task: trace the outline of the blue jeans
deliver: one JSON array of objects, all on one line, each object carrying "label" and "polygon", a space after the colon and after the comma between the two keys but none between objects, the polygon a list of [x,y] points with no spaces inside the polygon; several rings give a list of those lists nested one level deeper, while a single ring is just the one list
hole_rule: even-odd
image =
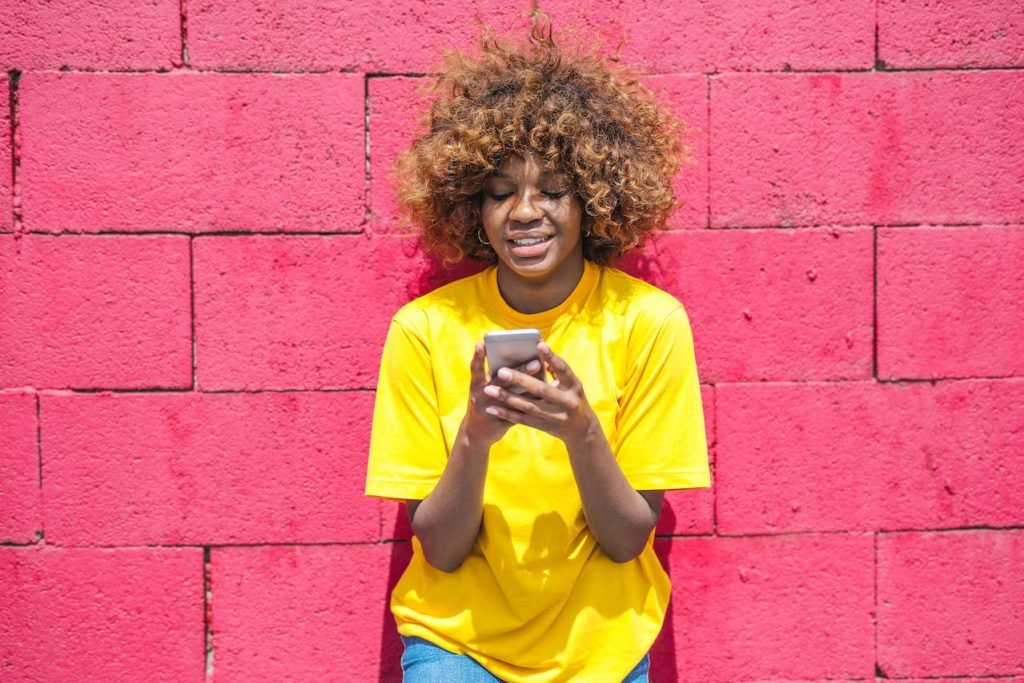
[{"label": "blue jeans", "polygon": [[[401,636],[405,649],[401,659],[401,665],[403,672],[403,683],[501,683],[501,680],[495,677],[469,656],[453,654],[421,638]],[[639,664],[624,678],[623,683],[648,683],[649,655],[645,655]]]}]

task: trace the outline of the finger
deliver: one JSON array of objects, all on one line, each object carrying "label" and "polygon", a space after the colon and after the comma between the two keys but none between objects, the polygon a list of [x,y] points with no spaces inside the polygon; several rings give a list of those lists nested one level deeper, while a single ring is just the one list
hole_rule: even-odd
[{"label": "finger", "polygon": [[550,347],[544,341],[538,344],[538,351],[541,358],[549,367],[552,374],[562,388],[575,387],[579,385],[579,380],[564,359],[554,353]]},{"label": "finger", "polygon": [[515,424],[526,424],[527,419],[525,415],[509,408],[498,405],[490,405],[484,410],[488,415]]},{"label": "finger", "polygon": [[502,368],[497,372],[497,377],[492,380],[494,384],[503,387],[519,387],[529,394],[541,398],[556,400],[558,391],[549,384],[530,375],[507,368]]},{"label": "finger", "polygon": [[502,403],[516,411],[529,415],[533,415],[543,418],[545,413],[551,412],[552,404],[545,400],[525,394],[517,394],[493,384],[488,384],[483,390],[488,397]]},{"label": "finger", "polygon": [[474,349],[474,353],[470,363],[471,379],[471,386],[477,386],[485,384],[487,380],[486,374],[484,368],[484,361],[485,357],[484,346],[483,342],[476,342]]}]

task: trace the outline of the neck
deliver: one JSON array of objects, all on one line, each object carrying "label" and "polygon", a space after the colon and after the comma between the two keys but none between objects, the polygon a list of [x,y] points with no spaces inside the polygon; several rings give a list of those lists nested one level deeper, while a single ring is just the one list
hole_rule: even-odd
[{"label": "neck", "polygon": [[498,263],[497,281],[500,293],[508,305],[519,313],[528,314],[538,313],[555,308],[570,296],[582,277],[584,270],[584,263],[581,257],[577,262],[562,268],[556,273],[546,278],[528,278],[516,273],[502,263]]}]

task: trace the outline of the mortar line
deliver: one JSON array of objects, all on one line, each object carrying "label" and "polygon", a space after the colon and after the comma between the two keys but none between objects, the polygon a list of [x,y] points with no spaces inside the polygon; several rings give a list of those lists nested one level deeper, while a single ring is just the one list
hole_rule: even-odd
[{"label": "mortar line", "polygon": [[181,66],[186,69],[190,69],[190,59],[188,51],[187,9],[187,0],[179,0],[179,8],[181,52]]},{"label": "mortar line", "polygon": [[712,226],[711,185],[711,157],[712,153],[711,122],[711,114],[712,76],[707,74],[706,79],[706,189],[706,223],[705,228],[709,230]]},{"label": "mortar line", "polygon": [[[189,64],[188,71],[197,74],[257,74],[295,76],[333,74],[382,78],[398,77],[435,78],[438,74],[433,72],[385,71],[366,72],[358,68],[328,67],[317,69],[294,69],[290,70],[267,68],[221,67],[193,69]],[[701,75],[708,76],[766,74],[864,74],[879,73],[874,65],[870,67],[830,67],[793,69],[785,67],[760,69],[716,71],[653,70],[644,72],[646,76],[679,75]],[[1024,65],[979,65],[892,66],[884,64],[883,73],[947,72],[1015,72],[1024,71]],[[166,74],[174,70],[166,67],[113,69],[77,67],[76,68],[44,69],[34,70],[33,73],[132,74]]]},{"label": "mortar line", "polygon": [[[136,237],[161,236],[218,237],[262,237],[279,237],[302,236],[318,237],[367,236],[371,232],[361,229],[342,231],[287,230],[222,230],[198,232],[171,230],[106,230],[92,231],[65,229],[59,230],[33,229],[21,231],[25,234],[59,237],[64,235],[83,236],[93,236],[114,235]],[[935,228],[1002,227],[1023,225],[1024,220],[993,220],[982,222],[932,222],[872,223],[869,218],[863,221],[849,223],[835,222],[801,223],[784,225],[772,224],[710,226],[712,231],[766,231],[868,228],[872,227],[905,229],[920,228]],[[688,227],[668,227],[664,233],[681,233],[700,228],[695,224]],[[395,232],[391,233],[372,233],[373,237],[390,238],[408,237],[408,233]]]},{"label": "mortar line", "polygon": [[879,44],[879,4],[880,0],[875,0],[874,5],[874,62],[873,71],[880,71],[887,70],[885,63],[880,59]]},{"label": "mortar line", "polygon": [[238,395],[251,394],[280,394],[303,393],[309,394],[326,393],[358,393],[363,392],[372,393],[376,387],[366,387],[336,388],[320,388],[316,389],[300,388],[229,389],[196,389],[192,387],[174,388],[101,388],[72,388],[59,390],[65,393],[86,395],[102,393],[120,395],[164,393],[169,394],[183,394],[192,393]]},{"label": "mortar line", "polygon": [[211,561],[211,546],[203,546],[203,598],[204,630],[204,672],[206,681],[212,681],[214,673],[214,658],[212,612],[212,584]]},{"label": "mortar line", "polygon": [[873,533],[873,640],[873,658],[875,666],[876,677],[887,678],[881,667],[878,654],[878,629],[879,613],[878,590],[878,552],[879,532]]},{"label": "mortar line", "polygon": [[38,479],[38,491],[39,513],[38,521],[39,527],[36,531],[36,542],[45,542],[45,530],[43,516],[43,465],[42,442],[41,399],[39,393],[35,393],[36,415],[36,435]]},{"label": "mortar line", "polygon": [[873,281],[872,304],[872,378],[878,380],[878,284],[879,262],[879,254],[878,243],[879,231],[877,226],[872,226],[873,238]]},{"label": "mortar line", "polygon": [[194,236],[190,236],[189,241],[189,284],[190,306],[191,361],[192,367],[192,391],[198,391],[197,370],[197,342],[195,321],[196,319],[195,296],[194,253]]},{"label": "mortar line", "polygon": [[[820,536],[825,537],[843,536],[856,537],[878,536],[890,534],[948,534],[972,532],[1024,532],[1024,524],[1000,527],[986,526],[971,526],[950,528],[876,529],[814,530],[771,532],[744,532],[731,534],[709,533],[677,534],[655,534],[658,539],[725,539],[770,538],[788,539]],[[166,548],[187,549],[208,548],[213,549],[336,547],[358,547],[408,543],[408,538],[388,538],[377,540],[341,541],[317,541],[299,542],[286,540],[225,543],[198,542],[194,543],[137,543],[47,544],[49,548],[66,549],[95,549],[144,548],[155,549]],[[34,545],[22,543],[7,543],[2,545]]]},{"label": "mortar line", "polygon": [[18,99],[21,71],[10,69],[7,73],[9,83],[8,92],[9,145],[11,157],[11,167],[10,171],[11,185],[10,203],[12,232],[16,236],[23,234],[22,227],[22,213],[20,203],[21,194],[20,187],[20,136],[19,103]]},{"label": "mortar line", "polygon": [[364,208],[363,223],[365,227],[370,225],[372,212],[371,199],[371,185],[372,181],[371,166],[371,143],[370,139],[371,121],[371,114],[369,84],[369,78],[363,77],[364,113]]}]

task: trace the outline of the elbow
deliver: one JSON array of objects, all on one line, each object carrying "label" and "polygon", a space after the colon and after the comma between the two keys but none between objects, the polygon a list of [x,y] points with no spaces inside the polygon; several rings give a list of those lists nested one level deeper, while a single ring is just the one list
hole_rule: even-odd
[{"label": "elbow", "polygon": [[603,548],[607,556],[614,562],[618,564],[623,564],[631,561],[637,558],[643,551],[647,543],[647,538],[645,537],[642,543],[621,544],[616,547],[607,547]]},{"label": "elbow", "polygon": [[642,551],[643,545],[639,548],[635,549],[618,549],[611,551],[606,551],[606,555],[614,562],[618,564],[624,564],[638,557]]},{"label": "elbow", "polygon": [[428,551],[427,545],[422,545],[423,549],[424,558],[429,565],[435,569],[447,574],[451,574],[457,571],[462,565],[465,558]]}]

